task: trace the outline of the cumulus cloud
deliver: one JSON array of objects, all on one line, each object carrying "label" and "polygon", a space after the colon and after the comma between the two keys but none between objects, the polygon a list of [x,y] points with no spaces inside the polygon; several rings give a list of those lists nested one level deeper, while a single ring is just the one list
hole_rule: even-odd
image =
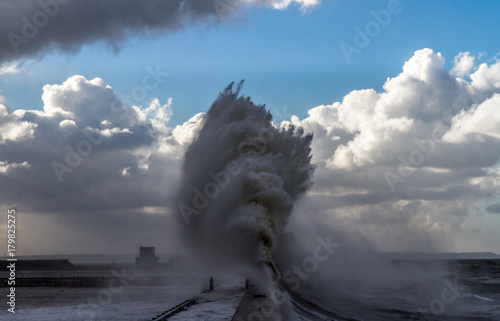
[{"label": "cumulus cloud", "polygon": [[169,129],[167,125],[172,115],[172,111],[171,107],[172,103],[172,98],[169,98],[166,104],[162,105],[159,100],[156,98],[151,101],[149,106],[143,110],[142,114],[145,116],[143,120],[149,120],[156,131],[163,134],[168,133]]},{"label": "cumulus cloud", "polygon": [[[157,218],[148,218],[154,220],[156,229],[167,229],[164,217],[168,211],[169,200],[175,191],[175,181],[181,165],[180,157],[174,158],[162,153],[160,139],[172,136],[168,127],[171,99],[162,105],[156,98],[147,106],[127,106],[117,98],[112,88],[99,78],[90,80],[78,75],[69,78],[61,84],[47,85],[42,90],[43,110],[27,110],[19,109],[10,113],[5,106],[0,105],[0,206],[16,207],[20,212],[46,217],[52,225],[30,230],[36,235],[59,227],[57,221],[62,221],[78,235],[81,229],[94,229],[96,214],[110,230],[114,225],[113,220],[120,220],[123,230],[131,231],[137,224],[138,217],[151,214],[150,208],[156,208],[153,214],[163,213],[163,223]],[[137,229],[138,239],[147,238],[157,232]],[[172,139],[167,143],[173,146],[181,146],[181,142]],[[120,243],[119,239],[110,236],[109,240],[116,245]],[[130,251],[138,245],[133,244],[126,251]],[[98,238],[107,239],[104,233]],[[115,231],[122,238],[121,232]],[[40,219],[33,217],[30,221]]]},{"label": "cumulus cloud", "polygon": [[27,121],[22,121],[18,115],[19,114],[9,114],[6,107],[0,103],[0,145],[8,142],[9,141],[14,141],[29,137],[33,135],[36,124],[31,123]]},{"label": "cumulus cloud", "polygon": [[474,63],[475,57],[471,56],[470,52],[460,52],[454,59],[454,65],[451,71],[452,74],[457,76],[460,77],[469,76],[471,72],[471,71],[474,67]]},{"label": "cumulus cloud", "polygon": [[486,93],[496,92],[500,87],[500,65],[497,60],[496,63],[491,65],[484,63],[479,66],[476,72],[471,74],[472,84],[473,88],[477,91],[482,91]]},{"label": "cumulus cloud", "polygon": [[500,88],[497,84],[499,61],[491,65],[483,64],[471,76],[470,82],[443,68],[445,61],[441,54],[429,49],[418,50],[404,65],[401,74],[387,80],[381,93],[371,89],[352,91],[340,102],[316,107],[308,111],[309,116],[302,120],[295,116],[281,125],[286,127],[290,123],[304,127],[306,131],[313,133],[313,161],[318,164],[312,190],[297,211],[297,216],[317,215],[319,221],[335,230],[340,235],[362,235],[368,244],[379,250],[409,251],[438,250],[453,250],[453,240],[463,233],[470,208],[481,200],[488,200],[499,191],[499,172],[493,169],[499,164],[500,152],[499,118]]},{"label": "cumulus cloud", "polygon": [[0,173],[6,173],[11,169],[21,167],[29,168],[29,164],[27,162],[19,163],[15,163],[9,164],[9,163],[4,161],[0,161]]},{"label": "cumulus cloud", "polygon": [[76,1],[62,0],[43,0],[39,1],[25,0],[6,0],[0,2],[0,11],[3,15],[0,24],[0,63],[28,56],[37,56],[55,48],[67,51],[78,51],[82,45],[103,41],[116,49],[123,40],[131,33],[139,34],[157,34],[176,31],[187,25],[201,21],[210,22],[219,22],[236,14],[243,8],[248,6],[265,5],[279,9],[283,9],[293,3],[298,3],[303,10],[318,5],[319,0],[155,0],[144,1],[140,0],[109,0],[105,1],[95,0]]},{"label": "cumulus cloud", "polygon": [[182,145],[189,145],[194,139],[198,133],[204,122],[205,114],[203,113],[198,113],[183,124],[176,126],[172,133],[174,138],[178,142]]},{"label": "cumulus cloud", "polygon": [[[311,230],[328,229],[341,239],[357,240],[360,246],[387,251],[454,250],[453,245],[456,238],[471,239],[466,223],[471,208],[488,206],[485,211],[493,214],[497,209],[495,197],[500,190],[500,143],[499,120],[500,93],[499,62],[482,65],[466,80],[444,69],[444,56],[429,49],[416,51],[404,65],[400,74],[387,80],[382,91],[368,89],[351,91],[340,101],[310,109],[306,118],[292,117],[280,126],[298,125],[314,135],[312,146],[313,163],[317,165],[312,189],[297,205],[292,223],[300,223],[301,227],[318,222]],[[134,233],[134,237],[127,237],[127,246],[135,246],[131,240],[152,240],[175,234],[175,225],[168,223],[177,208],[172,200],[177,191],[184,153],[199,133],[206,116],[202,113],[175,127],[169,125],[173,102],[154,100],[143,106],[126,106],[116,96],[112,87],[99,78],[89,79],[76,75],[59,84],[46,85],[42,90],[43,110],[18,110],[10,112],[0,104],[0,205],[17,207],[33,214],[32,222],[42,222],[40,215],[48,219],[40,233],[54,232],[60,221],[82,238],[119,243],[126,233]],[[482,250],[500,251],[495,242],[484,241]],[[95,227],[97,219],[102,225]]]},{"label": "cumulus cloud", "polygon": [[471,139],[477,141],[484,141],[486,136],[491,136],[497,139],[500,139],[500,114],[499,110],[500,102],[500,94],[495,93],[492,97],[477,105],[468,110],[465,110],[454,117],[452,127],[449,132],[447,132],[444,138],[453,142],[463,142],[464,140]]}]

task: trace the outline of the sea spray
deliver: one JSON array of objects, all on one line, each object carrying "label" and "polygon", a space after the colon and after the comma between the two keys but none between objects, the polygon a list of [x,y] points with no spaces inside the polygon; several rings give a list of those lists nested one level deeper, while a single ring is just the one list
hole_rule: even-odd
[{"label": "sea spray", "polygon": [[315,167],[310,164],[312,135],[305,135],[302,129],[291,126],[285,129],[276,128],[272,122],[272,115],[262,106],[255,105],[248,97],[239,96],[242,83],[233,91],[233,83],[225,89],[215,101],[206,115],[204,125],[185,154],[182,180],[178,200],[178,215],[180,219],[184,240],[199,258],[204,258],[203,264],[234,269],[261,279],[255,281],[259,283],[275,283],[280,277],[273,259],[274,244],[283,232],[295,202],[307,189],[311,184],[311,177]]}]

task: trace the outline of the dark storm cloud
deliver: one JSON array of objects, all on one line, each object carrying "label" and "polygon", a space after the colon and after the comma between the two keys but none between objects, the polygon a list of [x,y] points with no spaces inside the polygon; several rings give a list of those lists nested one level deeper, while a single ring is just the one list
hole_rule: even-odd
[{"label": "dark storm cloud", "polygon": [[211,18],[218,19],[228,12],[228,7],[221,6],[220,2],[208,0],[151,0],[147,1],[139,0],[43,0],[39,1],[29,0],[5,0],[0,2],[0,62],[18,59],[27,56],[34,56],[53,48],[59,48],[66,51],[76,51],[84,44],[91,43],[102,40],[115,47],[131,32],[138,33],[151,33],[174,31],[183,27],[186,23],[190,23]]},{"label": "dark storm cloud", "polygon": [[57,0],[1,0],[0,5],[0,63],[32,56],[40,56],[45,52],[55,48],[70,52],[79,50],[82,45],[103,41],[117,50],[121,42],[131,33],[146,35],[177,31],[187,25],[202,21],[210,23],[219,23],[239,12],[241,7],[253,5],[265,5],[280,9],[287,7],[291,3],[296,2],[304,8],[312,7],[319,3],[318,0],[208,0]]},{"label": "dark storm cloud", "polygon": [[500,214],[500,203],[490,204],[486,209],[486,211],[491,214]]}]

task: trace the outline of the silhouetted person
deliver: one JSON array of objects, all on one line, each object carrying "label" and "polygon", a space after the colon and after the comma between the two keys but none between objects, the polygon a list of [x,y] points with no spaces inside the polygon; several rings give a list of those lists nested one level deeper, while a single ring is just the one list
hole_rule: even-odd
[{"label": "silhouetted person", "polygon": [[209,287],[209,292],[212,292],[214,289],[214,281],[213,277],[210,278]]}]

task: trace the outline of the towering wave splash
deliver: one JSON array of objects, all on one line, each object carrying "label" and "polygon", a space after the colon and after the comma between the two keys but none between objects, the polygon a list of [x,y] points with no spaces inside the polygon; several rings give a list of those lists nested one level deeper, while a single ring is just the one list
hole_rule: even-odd
[{"label": "towering wave splash", "polygon": [[198,255],[218,266],[222,264],[231,268],[236,268],[245,273],[266,275],[275,281],[280,277],[273,260],[273,246],[278,236],[282,233],[296,200],[311,185],[311,178],[314,168],[311,164],[310,147],[313,135],[305,135],[300,128],[277,129],[272,123],[272,115],[265,110],[265,106],[257,106],[247,97],[239,97],[242,81],[234,92],[232,83],[221,93],[208,112],[202,129],[186,153],[178,205],[184,239]]}]

